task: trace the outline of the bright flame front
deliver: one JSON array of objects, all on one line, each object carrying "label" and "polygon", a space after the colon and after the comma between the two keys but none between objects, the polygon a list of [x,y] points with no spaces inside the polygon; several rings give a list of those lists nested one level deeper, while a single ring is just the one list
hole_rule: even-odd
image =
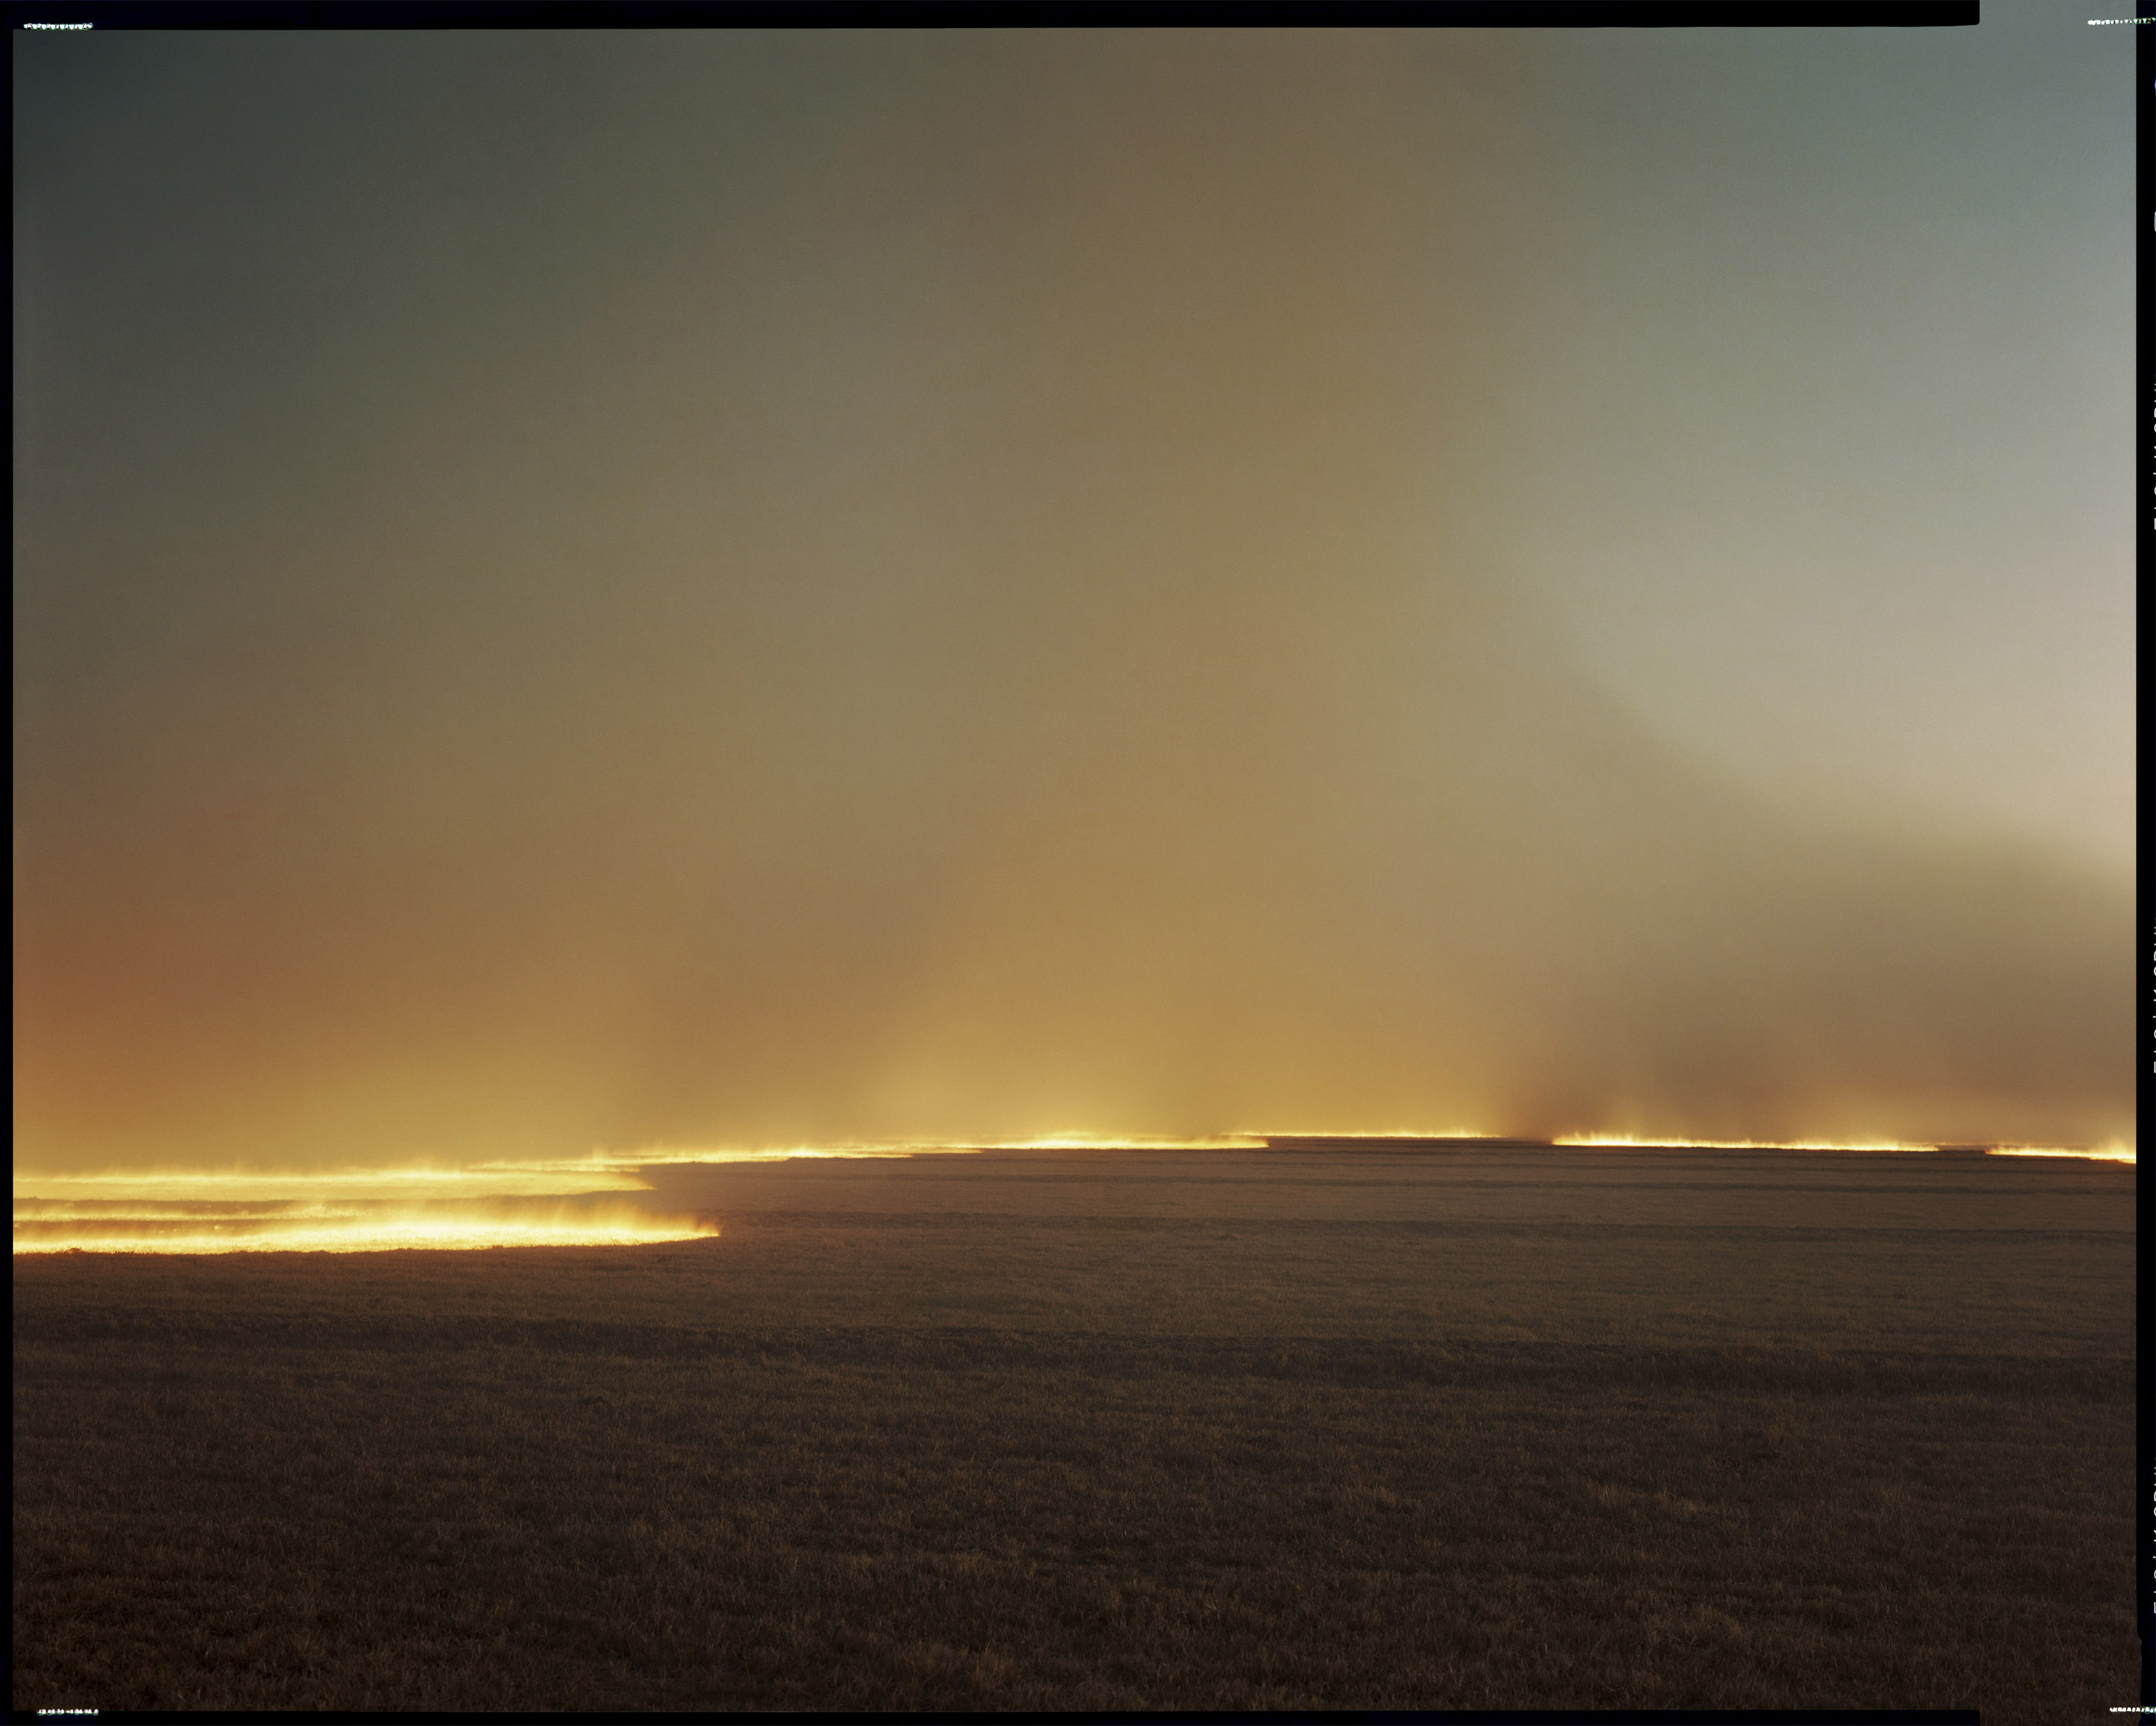
[{"label": "bright flame front", "polygon": [[18,1193],[13,1200],[13,1251],[17,1254],[71,1251],[205,1254],[244,1251],[367,1251],[546,1246],[627,1246],[706,1238],[719,1234],[717,1224],[694,1217],[654,1215],[619,1191],[542,1195],[487,1189],[492,1182],[459,1180],[444,1171],[423,1181],[405,1176],[379,1181],[331,1174],[319,1180],[205,1174],[100,1182],[77,1179],[70,1193]]}]

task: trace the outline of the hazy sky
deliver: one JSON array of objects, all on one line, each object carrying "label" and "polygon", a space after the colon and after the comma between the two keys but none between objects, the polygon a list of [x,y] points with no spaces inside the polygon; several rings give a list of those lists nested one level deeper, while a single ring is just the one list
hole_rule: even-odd
[{"label": "hazy sky", "polygon": [[937,1135],[1464,1128],[2089,1140],[2131,1133],[2133,39],[2054,6],[1988,4],[1976,29],[1404,33],[18,33],[14,37],[16,1127],[21,1164],[346,1161]]}]

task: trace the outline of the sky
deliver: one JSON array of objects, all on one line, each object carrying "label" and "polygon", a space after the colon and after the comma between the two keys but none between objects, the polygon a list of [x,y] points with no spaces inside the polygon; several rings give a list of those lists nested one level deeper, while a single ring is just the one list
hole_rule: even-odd
[{"label": "sky", "polygon": [[1386,1130],[2092,1143],[2133,1136],[2132,39],[2053,4],[1986,5],[1977,28],[1400,32],[18,33],[14,46],[14,993],[17,1167],[318,1166],[580,1155],[598,1147]]}]

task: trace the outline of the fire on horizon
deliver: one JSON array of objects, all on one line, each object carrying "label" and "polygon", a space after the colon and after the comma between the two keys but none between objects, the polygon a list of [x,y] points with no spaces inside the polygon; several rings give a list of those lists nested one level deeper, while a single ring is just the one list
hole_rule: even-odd
[{"label": "fire on horizon", "polygon": [[[15,1117],[18,1201],[94,1174],[542,1165],[600,1144],[882,1146],[1197,1138],[1245,1121],[1295,1122],[1303,1144],[1440,1121],[1519,1141],[2112,1148],[2133,1143],[2131,392],[2131,44],[2004,4],[1970,30],[1091,33],[64,33],[16,39]],[[332,1201],[291,1191],[186,1199],[247,1208]]]},{"label": "fire on horizon", "polygon": [[714,1164],[1024,1155],[1173,1158],[1188,1151],[1220,1158],[1248,1178],[1253,1153],[1285,1153],[1290,1164],[1337,1153],[1349,1165],[1373,1152],[1414,1157],[1452,1152],[1470,1163],[1492,1152],[1727,1153],[2077,1158],[2134,1162],[2133,1148],[1799,1143],[1633,1139],[1612,1136],[1548,1140],[1459,1134],[1240,1134],[1130,1142],[1068,1133],[1011,1144],[802,1147],[751,1150],[679,1148],[465,1169],[380,1168],[279,1174],[246,1170],[105,1172],[60,1175],[15,1174],[13,1253],[106,1252],[205,1254],[244,1252],[360,1252],[530,1246],[637,1246],[718,1237],[722,1225],[707,1211],[680,1212],[678,1203],[652,1194],[655,1175],[705,1174]]}]

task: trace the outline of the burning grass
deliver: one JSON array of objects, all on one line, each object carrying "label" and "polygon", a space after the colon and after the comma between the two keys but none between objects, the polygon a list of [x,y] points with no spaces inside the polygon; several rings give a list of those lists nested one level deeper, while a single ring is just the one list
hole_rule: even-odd
[{"label": "burning grass", "polygon": [[346,1253],[415,1249],[453,1250],[539,1246],[625,1246],[700,1238],[719,1232],[711,1220],[660,1217],[615,1194],[532,1199],[499,1196],[431,1201],[321,1199],[248,1200],[14,1200],[13,1251],[16,1254],[86,1251],[220,1255],[238,1251],[324,1251]]},{"label": "burning grass", "polygon": [[1251,1154],[1195,1161],[1079,1154],[680,1175],[659,1196],[723,1213],[725,1238],[621,1251],[25,1258],[15,1261],[14,1706],[418,1708],[1979,1707],[1989,1722],[2076,1720],[2133,1696],[2131,1172],[2051,1164],[1656,1160],[1557,1152],[1376,1164]]}]

